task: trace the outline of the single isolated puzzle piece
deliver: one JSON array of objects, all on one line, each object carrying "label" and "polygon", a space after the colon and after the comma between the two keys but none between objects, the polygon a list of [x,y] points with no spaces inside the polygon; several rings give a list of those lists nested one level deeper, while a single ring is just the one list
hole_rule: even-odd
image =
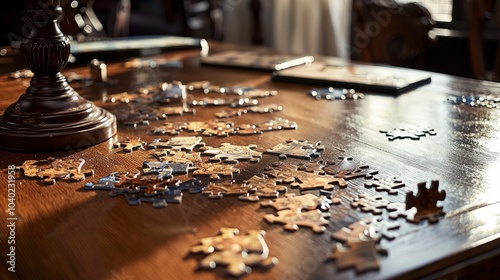
[{"label": "single isolated puzzle piece", "polygon": [[300,226],[305,227],[309,227],[313,232],[318,233],[323,233],[326,229],[324,225],[328,224],[327,218],[331,218],[329,213],[324,213],[319,210],[314,210],[302,212],[301,211],[285,209],[277,212],[277,216],[272,214],[268,214],[264,216],[265,220],[270,223],[277,223],[284,224],[284,229],[291,231],[297,231]]},{"label": "single isolated puzzle piece", "polygon": [[119,147],[123,147],[123,151],[126,152],[131,152],[139,149],[144,150],[144,145],[146,145],[146,143],[140,140],[142,139],[138,138],[136,139],[128,139],[124,141],[115,143],[112,145],[117,148]]},{"label": "single isolated puzzle piece", "polygon": [[242,195],[246,194],[251,191],[252,191],[251,187],[247,186],[247,184],[243,183],[235,183],[231,181],[227,181],[223,182],[212,182],[201,192],[204,194],[209,196],[209,198],[219,199],[226,195],[228,196],[233,195]]},{"label": "single isolated puzzle piece", "polygon": [[191,151],[196,147],[205,146],[205,142],[202,142],[202,137],[196,136],[188,136],[184,137],[173,137],[167,141],[163,141],[160,139],[154,139],[152,143],[148,145],[150,148],[157,149],[157,148],[166,149],[178,150]]},{"label": "single isolated puzzle piece", "polygon": [[324,146],[319,142],[314,144],[310,144],[307,140],[298,140],[290,139],[285,142],[277,145],[272,148],[267,150],[266,153],[278,155],[282,159],[286,159],[288,156],[298,158],[306,159],[310,160],[312,156],[313,157],[319,157],[318,151],[324,150]]},{"label": "single isolated puzzle piece", "polygon": [[204,269],[213,269],[218,265],[225,266],[228,274],[234,277],[239,277],[251,273],[251,267],[259,267],[267,269],[278,263],[277,259],[269,256],[269,249],[264,238],[266,232],[259,230],[250,230],[247,235],[239,235],[239,230],[235,228],[221,228],[218,235],[201,239],[198,244],[191,247],[190,253],[203,253],[207,256],[202,259],[199,264],[199,268]]},{"label": "single isolated puzzle piece", "polygon": [[202,155],[209,155],[213,156],[208,160],[229,163],[238,163],[238,160],[247,160],[253,163],[258,162],[262,157],[262,153],[254,150],[257,146],[252,144],[245,146],[233,145],[229,143],[222,143],[220,147],[216,148],[211,147],[207,147],[201,148],[202,152]]},{"label": "single isolated puzzle piece", "polygon": [[429,135],[433,136],[437,134],[436,133],[434,129],[425,127],[415,126],[417,127],[400,128],[396,128],[390,131],[388,130],[380,130],[381,133],[385,133],[388,138],[389,141],[392,141],[396,139],[406,139],[419,140],[421,136],[422,137]]},{"label": "single isolated puzzle piece", "polygon": [[336,177],[343,178],[347,180],[353,179],[361,177],[368,179],[372,178],[374,175],[378,174],[378,171],[372,170],[369,167],[369,166],[361,162],[356,162],[350,157],[339,157],[340,161],[336,163],[332,162],[327,162],[323,169],[326,174],[332,175]]},{"label": "single isolated puzzle piece", "polygon": [[332,234],[331,237],[336,240],[341,242],[345,242],[351,239],[358,239],[369,238],[374,239],[377,243],[383,237],[389,240],[395,239],[399,235],[392,231],[399,228],[399,222],[392,222],[383,220],[381,217],[375,217],[373,218],[364,219],[353,223]]},{"label": "single isolated puzzle piece", "polygon": [[382,208],[386,208],[386,207],[390,202],[382,197],[380,196],[371,196],[364,194],[360,194],[358,198],[356,198],[351,202],[351,206],[354,208],[359,208],[361,211],[366,212],[371,212],[376,215],[378,215],[382,213]]},{"label": "single isolated puzzle piece", "polygon": [[386,191],[390,194],[394,195],[398,193],[397,189],[402,187],[406,185],[399,179],[393,176],[388,176],[384,178],[376,177],[375,177],[371,181],[365,182],[364,186],[368,188],[375,187],[376,191]]},{"label": "single isolated puzzle piece", "polygon": [[232,178],[234,173],[239,173],[240,171],[239,169],[235,168],[231,165],[227,165],[218,163],[202,163],[194,167],[197,169],[193,172],[193,175],[204,176],[210,176],[211,181],[212,180],[216,180],[220,179],[220,176],[231,178]]},{"label": "single isolated puzzle piece", "polygon": [[417,223],[424,219],[428,219],[432,223],[438,222],[439,216],[444,215],[443,208],[442,206],[437,206],[437,201],[442,201],[446,198],[446,194],[445,190],[439,190],[439,181],[433,179],[429,188],[426,188],[426,183],[422,182],[417,185],[418,191],[416,195],[413,194],[413,192],[408,192],[406,196],[406,209],[416,208],[416,212],[414,216],[410,221]]},{"label": "single isolated puzzle piece", "polygon": [[379,254],[387,254],[386,250],[383,250],[377,247],[376,241],[372,239],[349,239],[346,245],[339,243],[336,244],[332,253],[329,257],[331,259],[335,259],[337,267],[340,270],[350,268],[354,268],[358,272],[362,272],[370,270],[378,270],[380,266]]},{"label": "single isolated puzzle piece", "polygon": [[45,160],[26,160],[21,166],[16,168],[22,170],[24,176],[31,178],[37,178],[42,179],[44,184],[50,185],[55,183],[56,180],[61,180],[80,181],[84,180],[86,176],[92,175],[95,172],[91,169],[81,170],[86,160],[82,159],[73,159],[63,160],[50,157]]},{"label": "single isolated puzzle piece", "polygon": [[309,193],[310,194],[299,195],[301,196],[295,196],[295,194],[287,194],[283,197],[278,198],[271,200],[263,201],[259,204],[263,207],[271,207],[278,211],[287,209],[299,211],[320,209],[322,211],[327,211],[330,209],[330,205],[333,204],[333,201],[327,197],[323,196],[319,196],[319,197]]}]

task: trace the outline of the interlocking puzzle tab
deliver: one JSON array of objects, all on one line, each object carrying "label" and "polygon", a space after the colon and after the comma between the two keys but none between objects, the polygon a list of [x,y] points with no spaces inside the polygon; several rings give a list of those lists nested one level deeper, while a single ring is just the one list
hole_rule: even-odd
[{"label": "interlocking puzzle tab", "polygon": [[147,144],[144,142],[140,140],[142,139],[138,138],[136,139],[128,139],[121,142],[113,143],[114,147],[118,148],[119,147],[123,147],[123,151],[129,153],[135,150],[141,149],[142,150],[146,149],[143,147]]},{"label": "interlocking puzzle tab", "polygon": [[217,265],[226,266],[226,272],[233,277],[241,277],[252,272],[252,267],[259,267],[265,269],[270,268],[278,263],[277,259],[269,255],[269,249],[264,239],[265,232],[260,230],[250,230],[247,235],[239,235],[239,230],[235,228],[221,228],[218,235],[201,239],[197,245],[192,246],[190,252],[194,254],[199,253],[203,253],[207,256],[202,259],[199,264],[199,269],[215,269]]},{"label": "interlocking puzzle tab", "polygon": [[380,267],[380,263],[379,254],[387,255],[387,251],[378,247],[376,241],[370,238],[365,239],[348,239],[346,245],[342,243],[336,243],[332,253],[329,257],[331,259],[335,259],[338,270],[341,270],[349,268],[353,268],[358,272],[362,272],[370,270],[378,270]]},{"label": "interlocking puzzle tab", "polygon": [[440,216],[444,214],[442,206],[437,206],[438,201],[442,201],[446,198],[446,194],[445,190],[439,190],[439,181],[433,179],[429,188],[426,188],[426,183],[422,182],[417,185],[418,191],[416,195],[413,194],[413,192],[408,192],[406,196],[406,209],[416,208],[416,212],[414,216],[410,221],[417,223],[424,219],[428,219],[432,223],[438,222]]},{"label": "interlocking puzzle tab", "polygon": [[15,168],[23,171],[22,173],[25,177],[42,179],[44,184],[50,185],[54,184],[57,180],[80,181],[84,180],[86,175],[92,175],[94,171],[92,169],[82,170],[85,160],[83,159],[73,159],[63,160],[50,157],[45,160],[27,160],[20,166]]}]

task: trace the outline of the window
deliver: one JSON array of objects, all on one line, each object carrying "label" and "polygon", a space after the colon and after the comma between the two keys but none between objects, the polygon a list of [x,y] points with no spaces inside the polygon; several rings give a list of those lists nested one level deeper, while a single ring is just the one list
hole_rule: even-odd
[{"label": "window", "polygon": [[435,21],[440,22],[451,22],[452,20],[453,4],[453,0],[396,0],[401,4],[413,2],[418,3],[424,6],[428,9],[432,16]]}]

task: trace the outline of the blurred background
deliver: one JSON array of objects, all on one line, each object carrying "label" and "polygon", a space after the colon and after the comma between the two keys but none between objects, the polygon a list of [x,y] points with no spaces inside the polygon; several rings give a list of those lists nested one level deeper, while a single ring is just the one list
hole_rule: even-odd
[{"label": "blurred background", "polygon": [[[195,37],[246,45],[261,45],[289,53],[336,56],[355,60],[414,68],[479,79],[498,80],[500,65],[498,41],[500,37],[500,12],[495,0],[423,0],[419,1],[399,0],[177,0],[60,0],[64,13],[59,20],[63,32],[77,41],[106,40],[111,38],[147,35],[169,35]],[[0,16],[0,45],[7,46],[28,36],[32,26],[25,16],[23,1],[3,1]]]}]

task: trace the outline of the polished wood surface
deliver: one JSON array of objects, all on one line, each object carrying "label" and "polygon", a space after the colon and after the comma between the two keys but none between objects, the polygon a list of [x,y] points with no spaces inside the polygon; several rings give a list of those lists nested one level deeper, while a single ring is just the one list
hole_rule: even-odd
[{"label": "polished wood surface", "polygon": [[[272,82],[269,73],[199,66],[199,50],[178,50],[157,57],[183,59],[184,68],[153,71],[124,69],[122,61],[108,63],[108,76],[120,82],[114,87],[75,87],[79,94],[101,106],[102,95],[130,90],[141,80],[184,81],[209,80],[222,86],[247,85],[280,91],[277,96],[260,100],[265,104],[275,103],[283,106],[283,111],[271,114],[248,114],[229,120],[238,123],[258,123],[274,117],[282,117],[298,123],[298,129],[273,132],[250,136],[232,136],[228,138],[204,137],[204,141],[211,147],[227,141],[236,144],[257,144],[257,151],[264,151],[289,138],[321,141],[326,147],[319,158],[327,160],[347,155],[364,162],[384,176],[397,176],[406,183],[397,196],[376,192],[363,186],[364,179],[350,180],[347,189],[334,188],[334,195],[342,198],[342,204],[332,206],[330,222],[325,233],[317,235],[305,227],[294,233],[284,231],[281,225],[265,223],[263,216],[273,210],[259,207],[258,203],[243,202],[234,197],[213,200],[201,194],[184,194],[182,205],[170,204],[165,208],[157,209],[146,203],[137,207],[128,205],[123,197],[110,197],[106,191],[84,191],[82,182],[60,182],[46,187],[37,180],[27,179],[16,173],[15,237],[16,273],[7,271],[8,238],[7,187],[9,165],[22,165],[25,160],[52,157],[64,159],[86,159],[85,168],[92,168],[96,173],[85,181],[94,182],[113,171],[134,171],[140,168],[144,160],[151,159],[151,150],[123,153],[112,146],[115,141],[137,137],[149,143],[158,136],[151,135],[150,130],[163,121],[155,122],[151,126],[134,128],[119,126],[117,137],[92,147],[49,153],[25,153],[0,151],[0,166],[0,219],[3,224],[0,231],[0,279],[219,279],[224,277],[224,269],[196,271],[198,256],[189,256],[189,249],[201,238],[215,235],[221,227],[237,227],[243,233],[253,229],[264,229],[271,256],[279,258],[279,264],[265,272],[257,268],[246,279],[359,279],[439,277],[446,275],[454,277],[498,276],[498,265],[492,265],[500,254],[500,192],[497,185],[500,180],[500,110],[461,106],[444,102],[449,94],[466,95],[471,93],[496,94],[500,88],[499,84],[433,74],[431,83],[398,97],[366,92],[364,100],[318,101],[306,95],[311,86],[297,84]],[[325,260],[335,244],[330,234],[360,219],[373,216],[350,207],[350,202],[361,193],[379,194],[391,201],[404,202],[406,192],[416,192],[418,183],[438,180],[447,194],[444,204],[446,215],[436,224],[427,223],[411,224],[400,218],[399,237],[392,241],[382,240],[381,245],[388,250],[388,255],[381,257],[381,269],[357,274],[352,270],[336,271],[335,262]],[[418,124],[434,128],[438,134],[417,140],[389,140],[378,130]],[[28,85],[26,79],[13,80],[2,67],[0,111],[15,101]],[[260,163],[238,163],[241,172],[233,178],[238,182],[262,173],[264,168],[279,160],[277,156],[265,154]],[[197,108],[197,114],[169,118],[169,121],[211,120],[221,107]],[[235,47],[211,42],[211,52]],[[87,67],[76,67],[63,70],[87,75]],[[286,162],[297,163],[302,161],[288,158]]]}]

